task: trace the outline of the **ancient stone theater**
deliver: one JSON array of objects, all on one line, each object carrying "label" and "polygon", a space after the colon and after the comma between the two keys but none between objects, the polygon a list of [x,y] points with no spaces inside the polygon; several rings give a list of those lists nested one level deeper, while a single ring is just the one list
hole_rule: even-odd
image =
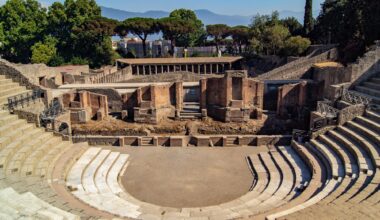
[{"label": "ancient stone theater", "polygon": [[242,61],[242,57],[152,58],[118,59],[115,66],[94,70],[86,66],[49,67],[41,64],[16,64],[0,59],[0,219],[111,219],[174,220],[281,219],[380,219],[380,44],[378,43],[354,63],[343,65],[338,62],[339,55],[334,45],[316,45],[306,56],[291,60],[285,64],[261,74],[253,74]]}]

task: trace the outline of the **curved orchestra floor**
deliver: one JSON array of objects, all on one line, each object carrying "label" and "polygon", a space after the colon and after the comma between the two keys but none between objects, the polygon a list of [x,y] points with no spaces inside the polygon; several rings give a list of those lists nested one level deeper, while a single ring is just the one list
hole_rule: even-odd
[{"label": "curved orchestra floor", "polygon": [[245,159],[246,156],[259,152],[266,151],[267,148],[239,147],[237,148],[129,148],[124,151],[131,155],[129,159],[130,162],[124,174],[122,174],[121,181],[126,191],[139,200],[158,205],[177,208],[215,205],[233,200],[247,193],[252,183],[252,176]]}]

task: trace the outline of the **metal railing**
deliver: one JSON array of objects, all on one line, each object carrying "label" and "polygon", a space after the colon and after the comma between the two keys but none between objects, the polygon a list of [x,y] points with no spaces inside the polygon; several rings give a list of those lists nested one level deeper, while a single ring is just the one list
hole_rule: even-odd
[{"label": "metal railing", "polygon": [[15,96],[8,97],[8,101],[6,105],[5,103],[5,108],[9,110],[9,111],[13,111],[16,108],[21,106],[22,107],[26,106],[33,102],[34,103],[35,103],[37,99],[42,98],[43,92],[42,90],[37,89],[32,91],[31,91],[20,94],[19,94]]},{"label": "metal railing", "polygon": [[344,101],[354,105],[362,104],[366,106],[369,106],[372,102],[373,100],[370,98],[362,96],[360,94],[350,91],[347,89],[343,89],[342,94],[342,101]]},{"label": "metal railing", "polygon": [[47,109],[44,110],[40,115],[41,125],[45,127],[46,127],[46,125],[53,123],[56,117],[63,112],[63,109],[61,104],[59,100],[58,99],[54,99]]}]

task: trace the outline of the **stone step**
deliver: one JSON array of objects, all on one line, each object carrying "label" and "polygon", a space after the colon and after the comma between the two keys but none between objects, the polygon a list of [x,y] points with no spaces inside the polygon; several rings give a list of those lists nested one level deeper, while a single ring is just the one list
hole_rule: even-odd
[{"label": "stone step", "polygon": [[19,136],[21,136],[30,130],[34,128],[34,125],[32,124],[26,124],[22,123],[22,125],[21,123],[17,129],[12,128],[14,129],[6,131],[4,131],[2,132],[1,136],[6,137],[12,140],[16,140]]},{"label": "stone step", "polygon": [[371,96],[380,97],[380,91],[376,89],[372,89],[367,87],[361,86],[357,86],[356,85],[355,90],[360,92],[363,93],[367,94]]},{"label": "stone step", "polygon": [[182,116],[192,116],[201,117],[202,115],[202,114],[198,112],[186,111],[181,111],[180,114]]},{"label": "stone step", "polygon": [[[0,167],[4,168],[4,170],[7,170],[7,166],[9,162],[19,149],[28,145],[28,141],[29,142],[35,138],[40,134],[41,134],[40,130],[36,129],[32,129],[19,138],[8,145],[0,151]],[[36,137],[33,136],[37,135],[36,136]]]},{"label": "stone step", "polygon": [[77,189],[78,190],[83,190],[81,184],[82,186],[82,174],[83,172],[86,168],[93,160],[98,155],[101,150],[101,148],[91,147],[83,154],[70,170],[67,177],[66,181],[66,185],[73,190]]},{"label": "stone step", "polygon": [[118,158],[120,154],[119,152],[111,152],[100,167],[99,167],[98,171],[97,171],[94,179],[99,193],[111,193],[111,191],[107,184],[106,178],[110,169],[115,162]]},{"label": "stone step", "polygon": [[360,124],[353,121],[346,122],[346,126],[351,128],[354,132],[358,134],[357,136],[360,141],[364,143],[365,143],[368,148],[368,152],[371,152],[372,156],[376,158],[378,158],[380,154],[380,148],[376,146],[380,146],[380,138],[379,134],[374,131],[367,126],[364,126]]},{"label": "stone step", "polygon": [[23,89],[20,91],[11,93],[11,94],[3,96],[0,96],[0,105],[3,105],[8,103],[8,98],[14,96],[22,94],[27,92],[31,92],[29,90]]},{"label": "stone step", "polygon": [[370,111],[366,111],[365,116],[370,119],[380,124],[380,114],[375,112]]},{"label": "stone step", "polygon": [[197,116],[190,115],[186,115],[184,116],[180,116],[180,119],[183,120],[195,120],[200,118]]},{"label": "stone step", "polygon": [[7,167],[7,173],[10,174],[17,172],[21,169],[22,165],[28,157],[32,154],[35,149],[37,149],[42,146],[48,142],[52,136],[52,134],[50,133],[42,133],[42,134],[35,138],[16,152],[11,161]]},{"label": "stone step", "polygon": [[10,97],[12,94],[16,93],[20,93],[26,91],[26,88],[25,87],[18,86],[8,89],[4,90],[0,90],[0,95],[1,97],[6,96]]},{"label": "stone step", "polygon": [[36,165],[33,172],[34,176],[37,176],[43,178],[47,176],[48,176],[48,172],[50,167],[55,165],[55,161],[58,160],[61,155],[69,148],[74,147],[71,143],[65,141],[61,144],[53,147],[48,153],[43,155]]},{"label": "stone step", "polygon": [[340,146],[331,138],[327,135],[320,135],[318,139],[325,144],[328,148],[332,150],[338,155],[340,159],[343,163],[345,167],[345,173],[350,177],[356,178],[359,172],[356,162],[349,152]]},{"label": "stone step", "polygon": [[339,180],[343,178],[345,174],[343,166],[343,164],[335,152],[329,148],[324,144],[317,140],[311,140],[311,144],[318,149],[321,154],[326,158],[329,163],[330,168],[331,166],[332,174],[333,178],[334,178],[337,180]]},{"label": "stone step", "polygon": [[357,122],[363,126],[368,128],[374,131],[379,134],[380,134],[380,124],[376,123],[376,122],[371,120],[371,119],[360,116],[354,119],[356,120],[353,121]]},{"label": "stone step", "polygon": [[302,190],[307,186],[311,179],[311,174],[307,166],[296,152],[290,147],[286,147],[280,146],[282,147],[278,147],[278,149],[282,154],[292,165],[293,169],[295,173],[297,186],[295,189],[296,192],[300,191],[298,190]]},{"label": "stone step", "polygon": [[11,81],[10,82],[2,83],[0,83],[0,91],[7,90],[17,87],[19,87],[19,84],[17,83],[15,83]]},{"label": "stone step", "polygon": [[84,171],[84,173],[82,175],[82,181],[83,189],[88,193],[99,193],[95,183],[95,175],[98,169],[109,155],[112,152],[109,150],[102,150],[96,157],[88,166]]},{"label": "stone step", "polygon": [[18,120],[18,116],[16,115],[11,115],[9,114],[5,116],[0,118],[0,127],[4,126],[12,122],[13,121],[14,121]]},{"label": "stone step", "polygon": [[371,78],[370,81],[377,84],[380,84],[380,77],[373,77],[375,78]]},{"label": "stone step", "polygon": [[5,124],[5,125],[0,127],[0,135],[3,136],[7,136],[5,135],[13,131],[21,126],[26,124],[26,121],[22,120],[12,120],[14,121],[10,121],[10,122]]},{"label": "stone step", "polygon": [[371,173],[375,170],[375,166],[371,157],[365,148],[362,146],[365,144],[360,142],[360,137],[356,136],[358,135],[350,129],[346,127],[342,126],[339,126],[336,131],[330,131],[330,132],[336,139],[341,141],[342,144],[347,147],[357,160],[358,163],[361,170],[366,173]]},{"label": "stone step", "polygon": [[363,87],[367,87],[367,88],[376,90],[380,90],[380,84],[372,82],[364,82],[363,85]]},{"label": "stone step", "polygon": [[13,80],[8,78],[0,78],[0,85],[5,84],[12,82],[13,82]]}]

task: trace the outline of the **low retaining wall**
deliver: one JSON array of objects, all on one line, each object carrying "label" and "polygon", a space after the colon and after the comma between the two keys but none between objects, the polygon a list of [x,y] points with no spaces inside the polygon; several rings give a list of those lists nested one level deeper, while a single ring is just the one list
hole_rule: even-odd
[{"label": "low retaining wall", "polygon": [[[282,145],[290,145],[292,137],[291,135],[276,135],[272,136],[258,135],[246,135],[242,136],[146,136],[142,137],[134,136],[73,136],[72,139],[74,143],[87,142],[91,145],[107,145],[123,147],[123,146],[134,147],[144,146],[149,147],[231,147],[252,146],[275,145],[277,146]],[[149,143],[147,144],[141,144],[143,143]]]}]

